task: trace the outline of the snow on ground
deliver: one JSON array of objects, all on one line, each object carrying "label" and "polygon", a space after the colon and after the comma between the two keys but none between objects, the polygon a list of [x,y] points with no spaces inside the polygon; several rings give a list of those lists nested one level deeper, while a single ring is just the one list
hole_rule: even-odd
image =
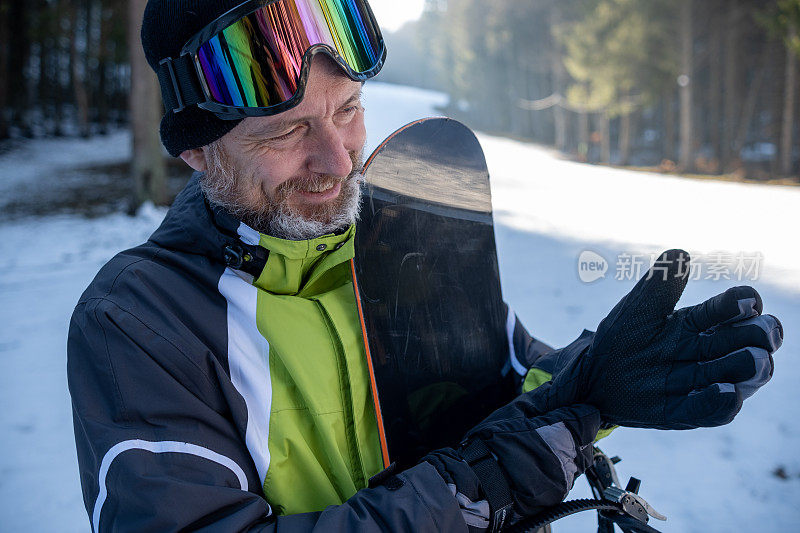
[{"label": "snow on ground", "polygon": [[[532,333],[554,346],[564,346],[586,328],[592,330],[634,283],[632,279],[615,280],[621,253],[649,260],[650,254],[677,247],[686,249],[701,262],[697,280],[691,280],[678,307],[693,305],[740,283],[756,286],[765,301],[765,311],[780,317],[787,335],[783,348],[775,355],[776,369],[772,382],[745,403],[744,409],[732,424],[724,427],[683,432],[619,429],[599,446],[625,460],[617,467],[623,484],[630,475],[643,479],[641,494],[659,511],[669,517],[665,524],[650,524],[664,531],[795,531],[800,517],[800,459],[796,456],[800,439],[800,407],[796,391],[800,376],[798,331],[800,322],[800,254],[792,235],[800,226],[800,188],[779,187],[674,178],[581,164],[559,159],[550,150],[508,140],[479,135],[490,166],[503,294]],[[594,251],[610,263],[606,277],[589,284],[580,281],[577,260],[584,250]],[[735,258],[740,255],[750,267],[755,253],[763,256],[760,272],[736,280]],[[587,514],[559,523],[558,531],[592,531],[594,518]],[[585,483],[579,483],[571,497],[591,497]],[[772,473],[782,467],[790,479],[781,479]],[[718,258],[734,258],[734,264],[726,264]]]},{"label": "snow on ground", "polygon": [[136,219],[120,214],[94,219],[64,216],[22,220],[0,225],[0,383],[0,500],[1,532],[52,531],[70,532],[89,531],[89,523],[82,501],[72,429],[71,405],[66,385],[66,335],[71,311],[80,295],[102,265],[117,251],[144,241],[163,218],[164,211],[144,207]]},{"label": "snow on ground", "polygon": [[54,170],[79,167],[94,164],[106,164],[126,161],[130,156],[131,134],[126,130],[118,130],[106,136],[99,136],[88,140],[76,138],[62,139],[43,139],[22,144],[19,148],[0,156],[0,197],[5,196],[12,190],[18,194],[21,190],[32,195],[42,188],[46,188],[51,180],[59,179]]},{"label": "snow on ground", "polygon": [[[533,334],[556,346],[570,342],[584,327],[592,330],[634,281],[614,279],[619,254],[648,254],[672,247],[684,247],[701,259],[707,273],[716,261],[713,252],[764,256],[755,285],[764,297],[766,310],[780,316],[788,338],[776,358],[776,373],[771,383],[750,400],[734,423],[723,428],[685,432],[620,429],[601,444],[607,452],[624,457],[618,468],[623,482],[631,475],[644,479],[641,493],[670,520],[656,526],[665,531],[793,530],[800,519],[800,421],[796,384],[800,379],[798,332],[800,323],[800,257],[793,234],[799,226],[800,189],[688,180],[571,163],[540,147],[481,135],[492,175],[500,264],[505,296]],[[66,330],[73,305],[100,266],[116,252],[144,240],[164,216],[162,211],[146,207],[134,218],[118,214],[93,219],[66,215],[6,221],[0,212],[0,514],[4,531],[88,531],[78,477],[65,372]],[[118,133],[106,138],[34,141],[0,157],[0,195],[24,187],[32,193],[58,177],[59,169],[125,160],[128,154],[128,134]],[[433,107],[444,102],[442,95],[372,82],[365,87],[370,150],[396,127],[419,117],[437,114]],[[578,277],[578,256],[589,249],[608,261],[607,277],[583,284]],[[690,283],[681,305],[694,304],[740,282],[701,280]],[[594,531],[594,516],[587,514],[558,523],[556,532]],[[579,480],[573,497],[587,495],[586,483]],[[781,467],[789,479],[771,474]]]}]

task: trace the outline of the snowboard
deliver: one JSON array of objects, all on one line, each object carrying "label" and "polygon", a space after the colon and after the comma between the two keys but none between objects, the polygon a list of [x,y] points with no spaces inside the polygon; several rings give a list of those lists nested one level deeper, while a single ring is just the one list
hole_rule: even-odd
[{"label": "snowboard", "polygon": [[472,131],[459,122],[444,117],[416,121],[391,134],[367,160],[363,174],[363,202],[356,235],[353,271],[385,466],[395,461],[402,468],[415,464],[426,452],[446,446],[457,446],[466,432],[497,408],[513,399],[515,389],[509,361],[509,342],[506,330],[507,311],[502,299],[492,215],[489,175],[482,149]]}]

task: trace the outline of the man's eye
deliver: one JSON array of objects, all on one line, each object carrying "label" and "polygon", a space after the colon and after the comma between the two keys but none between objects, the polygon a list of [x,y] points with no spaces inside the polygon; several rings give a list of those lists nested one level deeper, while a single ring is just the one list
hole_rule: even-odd
[{"label": "man's eye", "polygon": [[349,123],[353,119],[357,111],[361,109],[361,105],[354,105],[343,108],[337,113],[337,117],[333,120],[340,124]]},{"label": "man's eye", "polygon": [[299,127],[297,127],[282,135],[276,136],[269,139],[267,140],[272,141],[279,141],[286,140],[292,137],[299,132],[302,128],[298,126]]}]

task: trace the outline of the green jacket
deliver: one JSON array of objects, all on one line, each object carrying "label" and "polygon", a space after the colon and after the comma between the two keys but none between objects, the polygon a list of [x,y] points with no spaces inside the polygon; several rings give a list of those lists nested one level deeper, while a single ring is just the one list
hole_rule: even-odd
[{"label": "green jacket", "polygon": [[350,262],[354,255],[352,226],[344,235],[294,242],[261,235],[259,244],[270,251],[266,267],[254,284],[258,289],[257,325],[259,330],[269,342],[269,372],[272,394],[268,441],[271,460],[264,484],[264,495],[279,514],[292,514],[320,510],[329,505],[341,504],[366,485],[369,478],[383,469],[376,419],[354,291]]}]

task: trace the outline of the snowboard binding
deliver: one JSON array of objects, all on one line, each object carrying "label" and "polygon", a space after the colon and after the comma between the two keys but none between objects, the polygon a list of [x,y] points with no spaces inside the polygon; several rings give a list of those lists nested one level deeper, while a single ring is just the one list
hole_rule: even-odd
[{"label": "snowboard binding", "polygon": [[665,516],[659,513],[645,500],[638,493],[641,483],[639,479],[631,477],[624,490],[622,489],[614,465],[620,461],[619,456],[610,458],[598,448],[594,446],[594,463],[585,473],[595,499],[581,499],[564,502],[535,516],[523,520],[504,530],[509,533],[527,533],[550,532],[549,526],[555,521],[580,512],[598,510],[598,533],[613,533],[616,524],[623,533],[660,533],[648,524],[650,516],[659,520],[666,520]]}]

